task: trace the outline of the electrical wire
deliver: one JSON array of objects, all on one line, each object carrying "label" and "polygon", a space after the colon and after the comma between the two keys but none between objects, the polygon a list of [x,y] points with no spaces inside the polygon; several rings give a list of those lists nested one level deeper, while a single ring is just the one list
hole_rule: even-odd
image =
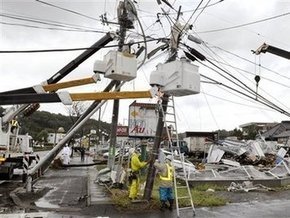
[{"label": "electrical wire", "polygon": [[37,23],[47,25],[61,27],[74,29],[81,30],[94,30],[96,29],[88,27],[72,24],[70,24],[62,22],[54,21],[46,19],[42,19],[31,17],[26,16],[3,13],[0,13],[0,16],[5,17],[10,19],[14,19],[22,21]]},{"label": "electrical wire", "polygon": [[147,56],[148,49],[147,46],[147,42],[145,33],[141,22],[137,14],[133,12],[135,11],[133,10],[130,11],[133,13],[137,20],[139,24],[142,34],[144,40],[143,42],[145,46],[144,53],[145,51],[143,59],[141,63],[137,68],[137,70],[140,69],[141,66],[145,63]]},{"label": "electrical wire", "polygon": [[73,29],[68,29],[52,27],[43,27],[31,25],[16,23],[12,23],[4,22],[0,21],[0,23],[4,25],[17,26],[29,28],[42,29],[52,30],[63,31],[73,32],[90,33],[106,33],[106,31],[94,30],[89,30]]},{"label": "electrical wire", "polygon": [[[260,89],[263,91],[272,98],[276,101],[280,103],[282,105],[288,109],[289,109],[287,106],[273,96],[269,93],[267,92],[263,89]],[[216,54],[210,49],[215,55],[219,57],[220,56]],[[243,75],[243,74],[239,74],[246,78],[249,79]],[[258,97],[258,95],[256,92],[256,97]],[[230,65],[233,69],[234,67]],[[255,65],[257,64],[255,63],[254,63]]]},{"label": "electrical wire", "polygon": [[194,24],[196,22],[199,17],[205,9],[205,7],[206,9],[209,4],[211,0],[208,0],[208,1],[204,7],[202,9],[193,22]]},{"label": "electrical wire", "polygon": [[[215,60],[216,59],[212,59],[208,58],[210,60],[217,62],[217,63],[231,67],[235,69],[251,75],[254,76],[257,74],[251,72],[235,66],[230,65],[230,64]],[[272,79],[268,78],[264,76],[259,76],[262,78],[260,79],[266,80],[273,83],[280,85],[286,88],[290,88],[290,86],[276,81]],[[289,77],[288,79],[290,79]]]},{"label": "electrical wire", "polygon": [[195,9],[186,23],[182,29],[181,34],[184,29],[185,27],[186,29],[186,27],[191,19],[192,19],[193,16],[200,6],[202,4],[203,0],[200,1],[200,2]]},{"label": "electrical wire", "polygon": [[[40,3],[43,4],[56,8],[60,9],[61,10],[75,14],[89,19],[97,21],[101,21],[103,20],[99,19],[89,16],[73,10],[68,9],[58,6],[54,4],[49,3],[39,0],[35,0],[35,1]],[[119,23],[108,22],[113,24],[117,24]]]},{"label": "electrical wire", "polygon": [[[212,46],[212,48],[216,48],[225,52],[241,59],[252,64],[256,65],[256,63],[252,61],[241,56],[226,50],[217,46]],[[284,79],[290,80],[290,78],[284,75],[279,73],[276,71],[270,69],[262,65],[259,66],[259,67],[280,76],[281,77],[286,78]]]},{"label": "electrical wire", "polygon": [[[259,94],[254,91],[256,90],[254,90],[247,86],[247,85],[237,78],[232,74],[228,72],[224,69],[221,68],[216,65],[214,65],[211,61],[207,59],[208,62],[212,64],[220,70],[225,73],[229,76],[234,79],[241,84],[242,85],[240,85],[235,82],[231,80],[227,77],[226,76],[221,74],[220,72],[216,71],[218,74],[225,78],[229,81],[230,81],[239,87],[248,92],[255,95],[257,99],[257,97],[259,97],[270,104],[276,106],[276,105],[264,97]],[[284,105],[272,96],[270,97],[274,98],[277,101],[284,106],[286,105]],[[271,94],[266,93],[269,95]],[[206,45],[205,42],[204,44]]]},{"label": "electrical wire", "polygon": [[[200,7],[196,10],[204,10],[202,9],[207,8],[215,5],[220,3],[224,1],[225,0],[220,0],[216,2],[208,5],[209,6]],[[182,14],[189,13],[193,12],[195,9],[191,10],[188,10],[182,11]],[[173,13],[168,13],[169,15],[173,15],[174,14],[175,16],[176,12],[171,12]],[[146,12],[149,13],[151,12]]]},{"label": "electrical wire", "polygon": [[[272,103],[271,104],[262,101],[258,98],[253,97],[232,87],[223,83],[219,82],[216,80],[202,74],[200,74],[201,76],[202,77],[214,82],[225,87],[238,93],[258,102],[267,106],[285,115],[290,117],[290,113]],[[217,71],[214,68],[210,67],[198,60],[197,60],[200,64],[214,71]]]},{"label": "electrical wire", "polygon": [[198,31],[199,34],[206,33],[210,33],[222,31],[234,29],[247,26],[263,22],[270,20],[276,19],[281,17],[290,15],[290,12],[288,12],[286,13],[270,17],[255,21],[251,22],[238,25],[230,27],[229,27],[218,29],[203,31]]},{"label": "electrical wire", "polygon": [[217,128],[220,129],[219,125],[217,121],[211,108],[207,98],[206,95],[203,95],[204,97],[210,112],[213,119],[215,123]]},{"label": "electrical wire", "polygon": [[[203,91],[200,93],[204,93],[202,94],[206,95],[220,100],[234,104],[243,106],[252,108],[256,108],[262,110],[273,111],[271,112],[275,111],[272,109],[259,107],[252,105],[247,104],[243,104],[239,102],[234,101],[224,98],[214,95],[207,93]],[[242,96],[237,96],[240,97]],[[248,100],[247,98],[246,100]]]},{"label": "electrical wire", "polygon": [[[254,90],[249,87],[244,83],[240,80],[233,76],[233,75],[222,69],[218,66],[212,62],[208,60],[206,60],[214,66],[221,70],[239,82],[243,85],[246,89],[243,90],[248,90],[249,92],[250,93],[255,95],[257,95],[255,96],[260,98],[269,104],[274,105],[272,106],[277,107],[279,108],[278,106],[264,97],[260,94],[256,93]],[[241,87],[240,85],[237,86]],[[218,73],[220,74],[219,71]],[[236,84],[235,81],[234,83]]]},{"label": "electrical wire", "polygon": [[[15,51],[17,50],[11,51],[3,51],[5,50],[0,51],[0,53],[36,53],[53,52],[59,52],[74,51],[83,50],[94,49],[96,48],[87,47],[83,47],[85,48],[81,48],[63,49],[55,49],[37,50],[21,50]],[[146,43],[152,41],[157,41],[162,39],[164,38],[159,38],[155,39],[147,39],[144,41],[139,41],[128,44],[123,44],[126,45],[130,45],[134,44],[143,43],[146,41]],[[103,48],[118,47],[118,45],[108,45],[101,47]]]}]

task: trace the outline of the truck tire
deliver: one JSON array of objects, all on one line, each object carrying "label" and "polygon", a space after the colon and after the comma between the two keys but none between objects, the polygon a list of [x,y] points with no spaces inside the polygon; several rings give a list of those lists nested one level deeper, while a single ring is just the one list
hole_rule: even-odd
[{"label": "truck tire", "polygon": [[11,180],[13,178],[13,174],[14,170],[13,167],[11,167],[8,169],[7,178],[9,180]]},{"label": "truck tire", "polygon": [[13,177],[13,167],[9,167],[6,173],[1,173],[0,175],[0,179],[5,180],[11,180]]}]

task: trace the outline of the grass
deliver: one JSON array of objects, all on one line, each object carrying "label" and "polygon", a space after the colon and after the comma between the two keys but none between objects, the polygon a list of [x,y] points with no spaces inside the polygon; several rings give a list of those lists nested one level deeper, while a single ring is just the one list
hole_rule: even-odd
[{"label": "grass", "polygon": [[[111,197],[113,203],[121,210],[131,211],[140,210],[138,211],[145,210],[152,210],[159,209],[160,205],[159,196],[159,179],[156,177],[153,188],[150,202],[143,201],[139,203],[132,203],[128,197],[128,191],[126,190],[114,189],[110,189]],[[225,188],[215,185],[202,185],[192,188],[191,187],[191,192],[193,203],[196,207],[201,207],[205,206],[209,207],[216,206],[221,206],[225,205],[227,201],[223,198],[216,195],[215,196],[215,192],[210,192],[206,190],[211,189],[218,191],[224,191]],[[191,203],[189,199],[179,199],[179,207],[184,207],[191,206]],[[188,194],[186,189],[178,189],[178,196],[187,196]],[[140,177],[141,184],[145,182],[145,177]],[[143,195],[143,189],[142,192]]]}]

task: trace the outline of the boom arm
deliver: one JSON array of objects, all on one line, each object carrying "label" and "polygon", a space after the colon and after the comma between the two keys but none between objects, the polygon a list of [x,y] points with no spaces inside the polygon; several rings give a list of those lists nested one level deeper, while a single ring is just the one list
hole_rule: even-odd
[{"label": "boom arm", "polygon": [[[114,34],[109,32],[89,48],[69,63],[56,73],[50,78],[46,81],[45,80],[46,84],[51,84],[56,83],[66,76],[72,71],[76,68],[87,59],[107,44],[113,40],[115,35]],[[36,92],[33,87],[29,87],[21,89],[15,90],[0,93],[1,94],[17,94],[34,93]]]},{"label": "boom arm", "polygon": [[[52,86],[54,87],[49,86],[49,84],[53,84],[58,82],[76,68],[83,62],[115,38],[115,34],[109,32],[99,40],[88,49],[81,54],[72,61],[65,66],[46,81],[45,81],[47,85],[48,83],[47,89],[54,88],[56,87]],[[9,113],[10,114],[3,117],[2,118],[2,124],[9,122],[17,115],[26,109],[29,105],[27,104],[25,105],[17,106],[17,108],[13,108],[13,112]],[[5,92],[1,92],[0,94],[4,96],[7,96],[11,94],[23,94],[34,93],[38,92],[33,88],[35,87],[26,87],[28,88],[19,89]]]},{"label": "boom arm", "polygon": [[65,104],[70,104],[74,101],[100,100],[110,100],[121,99],[144,98],[150,98],[154,97],[153,91],[134,91],[112,92],[90,93],[71,93],[66,92],[52,93],[46,93],[34,94],[36,93],[28,94],[22,94],[0,95],[0,100],[2,105],[20,104],[35,103],[47,103],[62,102]]},{"label": "boom arm", "polygon": [[259,55],[260,53],[264,53],[268,52],[284,58],[289,59],[290,59],[290,52],[273,46],[269,45],[265,43],[263,45],[258,48],[255,52],[256,55]]}]

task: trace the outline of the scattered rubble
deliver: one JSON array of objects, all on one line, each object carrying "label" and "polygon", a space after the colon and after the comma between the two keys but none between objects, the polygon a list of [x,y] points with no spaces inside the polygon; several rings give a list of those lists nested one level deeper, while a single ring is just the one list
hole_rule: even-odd
[{"label": "scattered rubble", "polygon": [[247,192],[255,190],[256,191],[268,191],[272,190],[272,189],[260,184],[252,185],[254,184],[250,181],[245,181],[242,183],[238,183],[232,182],[228,188],[227,189],[228,191],[233,192]]},{"label": "scattered rubble", "polygon": [[[227,140],[223,140],[213,143],[209,147],[206,158],[200,163],[194,164],[186,159],[185,162],[185,170],[189,181],[213,181],[218,180],[233,181],[252,181],[257,180],[261,181],[281,179],[286,178],[290,178],[290,168],[289,164],[290,160],[287,154],[288,148],[287,150],[276,143],[271,141],[270,142],[259,139],[257,140],[241,141]],[[96,182],[101,183],[108,183],[116,179],[114,175],[115,172],[111,172],[107,167],[99,172]],[[177,177],[183,173],[182,164],[179,160],[174,160],[174,164],[176,169]],[[246,190],[261,188],[261,186],[254,185],[256,186],[244,188]],[[232,183],[231,189],[238,189],[238,187],[243,187],[236,184]]]}]

